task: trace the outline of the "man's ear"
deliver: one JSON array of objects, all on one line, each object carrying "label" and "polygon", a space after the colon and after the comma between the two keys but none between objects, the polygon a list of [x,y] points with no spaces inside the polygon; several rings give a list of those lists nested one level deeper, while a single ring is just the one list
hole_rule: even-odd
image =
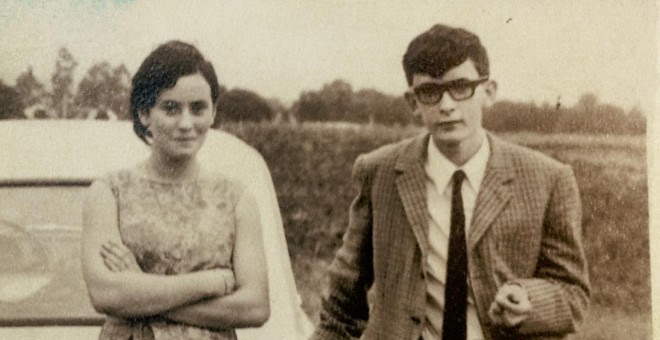
[{"label": "man's ear", "polygon": [[418,104],[415,97],[414,93],[410,91],[406,91],[408,92],[405,92],[404,97],[405,101],[406,101],[413,112],[415,112],[417,109]]},{"label": "man's ear", "polygon": [[418,124],[422,123],[423,120],[421,112],[419,112],[419,105],[415,96],[413,92],[412,91],[408,91],[404,94],[404,98],[407,103],[411,109],[412,118],[414,123]]},{"label": "man's ear", "polygon": [[498,86],[496,81],[494,80],[490,80],[485,83],[484,82],[484,87],[486,95],[486,99],[484,103],[484,107],[489,107],[494,104],[495,100],[496,100],[497,90]]}]

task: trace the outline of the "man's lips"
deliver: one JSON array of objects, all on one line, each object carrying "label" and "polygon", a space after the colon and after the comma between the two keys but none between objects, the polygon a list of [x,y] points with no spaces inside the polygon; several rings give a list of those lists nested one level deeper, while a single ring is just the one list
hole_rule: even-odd
[{"label": "man's lips", "polygon": [[436,123],[437,126],[442,127],[452,127],[463,122],[462,120],[453,120],[449,121],[445,121]]}]

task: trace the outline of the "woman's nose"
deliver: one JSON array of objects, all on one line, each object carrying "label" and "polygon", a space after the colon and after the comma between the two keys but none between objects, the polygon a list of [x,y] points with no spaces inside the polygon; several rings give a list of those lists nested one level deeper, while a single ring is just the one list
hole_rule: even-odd
[{"label": "woman's nose", "polygon": [[181,129],[189,129],[193,127],[192,116],[192,115],[189,109],[184,109],[182,113],[181,117],[178,122],[178,127]]}]

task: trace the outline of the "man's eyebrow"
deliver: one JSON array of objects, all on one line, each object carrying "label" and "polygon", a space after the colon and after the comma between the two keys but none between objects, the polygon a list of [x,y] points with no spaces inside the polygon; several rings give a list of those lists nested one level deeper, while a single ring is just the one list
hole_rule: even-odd
[{"label": "man's eyebrow", "polygon": [[461,78],[459,78],[451,80],[444,82],[439,83],[439,85],[452,85],[457,84],[466,83],[471,81],[472,80],[464,77]]},{"label": "man's eyebrow", "polygon": [[417,86],[418,87],[431,86],[448,86],[460,84],[465,83],[467,83],[474,80],[463,77],[455,79],[454,79],[442,82],[431,81],[429,82],[423,83]]}]

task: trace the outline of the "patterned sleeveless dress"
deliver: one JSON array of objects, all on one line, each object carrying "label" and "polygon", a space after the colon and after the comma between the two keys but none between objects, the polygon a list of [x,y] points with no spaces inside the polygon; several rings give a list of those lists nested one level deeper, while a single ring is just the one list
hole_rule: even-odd
[{"label": "patterned sleeveless dress", "polygon": [[[165,275],[171,275],[213,268],[232,268],[232,256],[236,234],[234,209],[244,189],[243,185],[219,175],[200,175],[197,179],[185,182],[165,182],[150,178],[137,169],[129,169],[110,174],[101,179],[109,184],[117,202],[120,235],[123,242],[133,253],[144,272]],[[172,339],[237,339],[234,330],[213,330],[190,326],[159,318],[124,319],[108,316],[102,328],[99,339],[167,340]]]}]

